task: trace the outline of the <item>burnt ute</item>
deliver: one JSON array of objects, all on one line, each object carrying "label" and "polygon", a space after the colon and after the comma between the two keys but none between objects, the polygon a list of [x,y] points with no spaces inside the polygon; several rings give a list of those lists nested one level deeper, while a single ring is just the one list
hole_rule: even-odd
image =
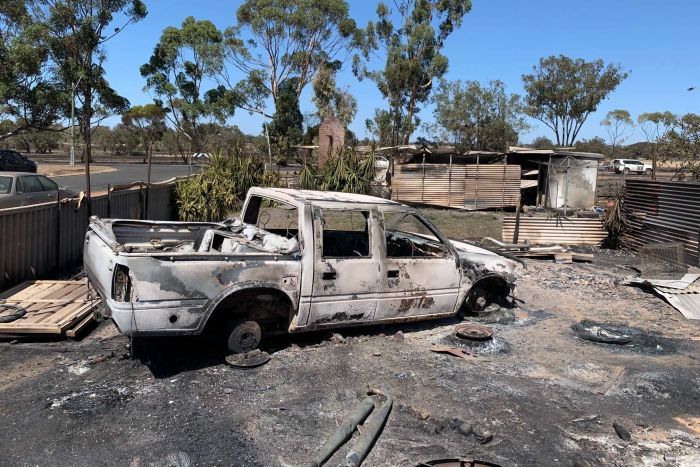
[{"label": "burnt ute", "polygon": [[254,349],[267,330],[294,332],[333,327],[430,319],[456,314],[465,303],[472,306],[513,293],[516,263],[497,254],[466,243],[448,240],[419,211],[394,201],[354,194],[254,187],[248,193],[240,218],[219,222],[167,222],[92,218],[85,240],[84,265],[89,279],[104,301],[107,312],[124,335],[198,334],[211,327],[225,331],[229,348],[236,353]]}]

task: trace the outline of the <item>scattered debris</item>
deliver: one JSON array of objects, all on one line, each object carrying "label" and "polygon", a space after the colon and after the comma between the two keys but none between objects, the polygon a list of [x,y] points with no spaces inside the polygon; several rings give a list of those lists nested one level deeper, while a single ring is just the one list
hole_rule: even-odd
[{"label": "scattered debris", "polygon": [[652,288],[670,304],[684,315],[688,319],[700,319],[700,279],[700,274],[694,274],[688,273],[679,279],[644,279],[640,278],[628,280],[630,284],[647,286]]},{"label": "scattered debris", "polygon": [[594,421],[599,418],[599,415],[595,414],[585,417],[583,417],[572,420],[572,423],[589,422]]},{"label": "scattered debris", "polygon": [[416,467],[501,467],[497,464],[485,461],[459,458],[451,458],[449,459],[442,459],[423,462],[419,463]]},{"label": "scattered debris", "polygon": [[584,321],[572,326],[578,337],[583,339],[601,343],[623,345],[628,343],[632,340],[631,336],[624,333],[612,326],[606,326],[587,321]]},{"label": "scattered debris", "polygon": [[343,336],[337,333],[333,333],[330,339],[330,341],[336,344],[346,343],[347,341],[347,339]]},{"label": "scattered debris", "polygon": [[251,368],[260,366],[268,362],[271,357],[269,353],[256,349],[249,352],[238,354],[231,354],[225,358],[226,363],[234,367],[247,368]]},{"label": "scattered debris", "polygon": [[191,467],[195,465],[192,461],[189,455],[185,452],[180,451],[168,454],[162,464],[156,464],[157,466],[168,467]]},{"label": "scattered debris", "polygon": [[625,366],[617,366],[615,370],[610,378],[597,392],[602,395],[606,395],[608,391],[612,388],[623,375],[625,371]]},{"label": "scattered debris", "polygon": [[625,441],[629,441],[631,440],[631,436],[628,430],[625,428],[620,424],[614,421],[613,426],[613,427],[615,431],[619,438]]},{"label": "scattered debris", "polygon": [[488,327],[475,324],[464,324],[457,327],[455,333],[457,337],[464,339],[476,341],[483,341],[491,339],[493,336],[493,330]]},{"label": "scattered debris", "polygon": [[484,324],[508,324],[515,321],[515,311],[511,308],[503,307],[496,303],[492,303],[484,308],[483,310],[477,311],[476,316],[469,316],[470,319],[475,319]]},{"label": "scattered debris", "polygon": [[467,436],[471,436],[474,432],[473,426],[467,422],[463,422],[458,426],[458,430],[462,435]]},{"label": "scattered debris", "polygon": [[453,347],[438,345],[430,348],[430,351],[437,353],[446,353],[452,355],[456,357],[463,358],[469,361],[469,356],[475,357],[477,356],[464,349]]},{"label": "scattered debris", "polygon": [[491,433],[487,432],[480,432],[476,431],[473,433],[478,442],[482,444],[487,444],[493,440],[493,436]]},{"label": "scattered debris", "polygon": [[602,323],[589,320],[584,320],[579,323],[573,325],[572,328],[578,337],[587,340],[598,343],[615,344],[612,348],[627,349],[656,354],[667,354],[674,353],[685,344],[677,339],[669,338],[653,333],[636,328],[622,325]]}]

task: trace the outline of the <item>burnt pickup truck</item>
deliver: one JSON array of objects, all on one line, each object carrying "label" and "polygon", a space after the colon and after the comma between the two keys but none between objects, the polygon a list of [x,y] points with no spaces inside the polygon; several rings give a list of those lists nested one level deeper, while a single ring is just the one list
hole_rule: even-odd
[{"label": "burnt pickup truck", "polygon": [[252,188],[248,193],[240,218],[217,223],[145,221],[92,218],[84,243],[84,267],[90,281],[102,298],[107,311],[122,333],[133,336],[199,334],[206,330],[221,331],[232,353],[256,349],[264,332],[298,332],[328,328],[431,319],[453,315],[465,308],[477,309],[496,299],[512,296],[516,263],[493,252],[464,243],[446,239],[419,211],[399,203],[364,195],[284,189]]}]

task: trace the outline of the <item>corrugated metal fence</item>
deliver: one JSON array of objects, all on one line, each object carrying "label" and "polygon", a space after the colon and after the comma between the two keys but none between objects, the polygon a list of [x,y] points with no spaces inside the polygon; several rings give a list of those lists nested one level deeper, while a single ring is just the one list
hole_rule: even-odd
[{"label": "corrugated metal fence", "polygon": [[700,266],[700,185],[646,180],[634,180],[628,179],[626,183],[625,200],[625,206],[629,211],[628,219],[630,228],[626,236],[628,243],[633,247],[638,248],[647,243],[665,242],[680,242],[684,245],[686,260],[688,264]]},{"label": "corrugated metal fence", "polygon": [[[25,280],[49,278],[76,267],[82,263],[83,242],[89,221],[85,202],[78,206],[77,200],[72,200],[64,204],[52,203],[0,210],[0,291]],[[111,191],[109,195],[93,196],[92,201],[92,214],[103,217],[138,219],[143,217],[143,210],[145,206],[145,189],[131,189],[120,191]],[[155,220],[176,220],[176,206],[173,198],[174,182],[162,184],[152,184],[148,198],[148,218]]]},{"label": "corrugated metal fence", "polygon": [[391,179],[392,199],[403,202],[457,208],[471,210],[512,207],[516,206],[520,192],[521,169],[519,165],[491,164],[424,164],[406,164],[396,165]]},{"label": "corrugated metal fence", "polygon": [[[598,245],[607,237],[607,233],[604,229],[601,220],[597,218],[533,217],[520,217],[519,224],[519,243],[528,240],[533,244],[585,245]],[[516,217],[503,217],[502,236],[504,242],[512,242],[515,229]]]}]

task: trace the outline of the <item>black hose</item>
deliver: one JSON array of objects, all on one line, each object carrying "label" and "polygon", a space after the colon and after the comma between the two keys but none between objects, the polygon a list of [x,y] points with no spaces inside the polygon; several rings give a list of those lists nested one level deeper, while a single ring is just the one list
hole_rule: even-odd
[{"label": "black hose", "polygon": [[[18,305],[5,303],[0,303],[0,323],[7,323],[12,322],[24,316],[28,312],[24,308]],[[11,310],[8,313],[7,310]]]}]

